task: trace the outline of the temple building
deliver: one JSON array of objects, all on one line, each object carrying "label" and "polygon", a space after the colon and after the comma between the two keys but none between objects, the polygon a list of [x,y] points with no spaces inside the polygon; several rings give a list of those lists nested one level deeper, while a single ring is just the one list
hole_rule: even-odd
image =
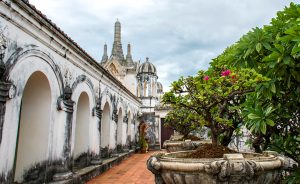
[{"label": "temple building", "polygon": [[[122,83],[126,87],[141,100],[142,104],[140,108],[142,115],[140,120],[148,124],[149,126],[147,136],[151,142],[150,147],[155,149],[159,149],[160,143],[159,130],[160,132],[160,122],[158,122],[160,118],[155,112],[155,107],[160,106],[160,100],[159,100],[163,93],[163,88],[162,84],[158,81],[158,77],[156,67],[150,62],[148,56],[145,62],[141,63],[133,60],[131,45],[129,43],[127,46],[126,58],[123,49],[121,39],[121,23],[117,20],[114,27],[114,40],[110,57],[108,57],[107,44],[104,45],[104,50],[101,62],[101,65],[106,69]],[[158,116],[156,119],[155,116]]]}]

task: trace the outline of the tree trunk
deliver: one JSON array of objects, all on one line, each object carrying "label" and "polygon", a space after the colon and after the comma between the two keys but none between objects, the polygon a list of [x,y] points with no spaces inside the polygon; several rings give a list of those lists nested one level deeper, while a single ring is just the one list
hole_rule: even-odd
[{"label": "tree trunk", "polygon": [[215,127],[211,127],[211,133],[212,145],[213,145],[217,146],[218,144],[218,133]]},{"label": "tree trunk", "polygon": [[232,136],[234,131],[235,130],[231,128],[227,131],[225,131],[224,136],[224,137],[221,144],[224,146],[228,146],[231,141]]},{"label": "tree trunk", "polygon": [[261,146],[260,148],[262,141],[263,143],[263,139],[261,135],[259,135],[259,136],[255,138],[252,144],[253,148],[254,148],[256,153],[262,153]]},{"label": "tree trunk", "polygon": [[205,119],[209,122],[209,126],[208,127],[210,128],[211,132],[212,145],[213,145],[217,146],[218,144],[218,132],[216,126],[217,128],[216,122],[213,121],[213,118],[212,118],[210,113],[208,109],[206,112],[206,117]]}]

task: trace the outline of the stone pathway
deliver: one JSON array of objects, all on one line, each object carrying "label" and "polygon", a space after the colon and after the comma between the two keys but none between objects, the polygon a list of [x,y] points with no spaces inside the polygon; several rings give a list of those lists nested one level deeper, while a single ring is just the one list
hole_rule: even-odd
[{"label": "stone pathway", "polygon": [[125,160],[120,164],[111,168],[111,169],[96,177],[88,182],[86,183],[89,184],[154,184],[154,175],[147,169],[146,162],[150,155],[154,153],[155,152],[149,152],[146,154],[140,154],[138,153]]}]

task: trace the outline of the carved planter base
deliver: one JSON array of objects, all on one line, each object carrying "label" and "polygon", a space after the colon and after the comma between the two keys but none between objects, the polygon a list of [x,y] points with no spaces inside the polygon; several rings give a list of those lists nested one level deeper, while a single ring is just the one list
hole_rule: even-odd
[{"label": "carved planter base", "polygon": [[175,153],[168,153],[152,155],[147,162],[147,167],[155,176],[155,180],[156,184],[275,184],[280,182],[280,173],[284,163],[283,158],[279,157],[276,152],[266,152],[263,154],[247,153],[229,154],[225,154],[223,158],[209,159],[202,159],[182,158],[189,152],[177,152]]},{"label": "carved planter base", "polygon": [[184,151],[193,150],[195,149],[201,144],[207,143],[211,143],[211,140],[192,141],[180,141],[166,140],[163,145],[164,148],[167,149],[168,152],[173,152]]}]

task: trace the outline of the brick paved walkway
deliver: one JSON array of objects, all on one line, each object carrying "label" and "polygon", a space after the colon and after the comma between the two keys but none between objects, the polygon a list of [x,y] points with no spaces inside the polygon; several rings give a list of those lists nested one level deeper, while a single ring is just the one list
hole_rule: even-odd
[{"label": "brick paved walkway", "polygon": [[129,158],[125,160],[120,164],[111,168],[111,169],[105,172],[99,176],[89,181],[87,184],[154,184],[154,175],[147,169],[146,162],[150,155],[154,153],[155,152],[150,152],[146,154],[135,154]]}]

